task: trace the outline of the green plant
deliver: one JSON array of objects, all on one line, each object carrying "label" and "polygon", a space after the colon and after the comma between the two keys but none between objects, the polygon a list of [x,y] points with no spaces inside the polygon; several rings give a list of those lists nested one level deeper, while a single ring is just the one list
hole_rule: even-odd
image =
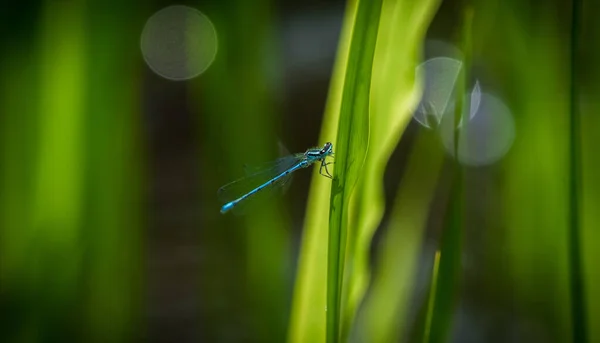
[{"label": "green plant", "polygon": [[[383,215],[383,202],[382,179],[386,164],[410,117],[410,108],[415,105],[419,92],[415,83],[414,72],[418,59],[421,40],[437,5],[437,1],[414,3],[412,1],[353,2],[348,7],[322,135],[322,140],[332,140],[335,136],[336,161],[329,212],[326,203],[329,187],[321,180],[315,181],[311,189],[289,338],[291,342],[322,341],[327,337],[328,343],[347,340],[370,276],[367,257],[371,238]],[[322,260],[326,255],[329,261],[326,269]],[[327,288],[327,302],[323,293]]]}]

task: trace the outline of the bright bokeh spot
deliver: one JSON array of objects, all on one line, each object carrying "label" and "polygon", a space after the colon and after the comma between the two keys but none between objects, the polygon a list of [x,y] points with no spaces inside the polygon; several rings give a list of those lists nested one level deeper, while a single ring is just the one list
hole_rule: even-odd
[{"label": "bright bokeh spot", "polygon": [[447,113],[440,124],[440,133],[443,144],[448,153],[454,156],[456,136],[457,131],[459,138],[457,149],[458,153],[458,159],[462,164],[472,166],[479,166],[492,164],[504,156],[509,150],[515,138],[515,129],[513,117],[509,109],[500,99],[484,92],[481,97],[477,115],[472,117],[469,121],[458,129],[454,130],[454,113]]},{"label": "bright bokeh spot", "polygon": [[[447,113],[454,112],[454,108],[456,93],[456,84],[463,65],[462,61],[454,58],[446,57],[436,57],[428,60],[419,65],[416,70],[417,76],[422,80],[423,86],[423,92],[421,100],[414,114],[414,119],[424,127],[431,128],[439,125],[443,118]],[[477,112],[480,103],[481,91],[479,83],[476,81],[469,97],[470,100],[464,108],[463,115],[459,123],[459,128],[462,124],[462,118],[466,117],[473,118]]]},{"label": "bright bokeh spot", "polygon": [[196,9],[186,6],[177,5],[164,8],[152,15],[145,24],[141,37],[141,48],[144,59],[150,68],[159,75],[170,80],[185,80],[193,78],[203,73],[211,64],[216,56],[217,48],[217,36],[214,26],[207,16]]}]

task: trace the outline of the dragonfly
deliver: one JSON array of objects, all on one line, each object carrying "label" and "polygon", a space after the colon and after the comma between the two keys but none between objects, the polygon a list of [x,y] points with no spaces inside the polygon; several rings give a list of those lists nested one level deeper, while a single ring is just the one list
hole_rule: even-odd
[{"label": "dragonfly", "polygon": [[[321,148],[313,148],[309,149],[304,152],[281,158],[271,163],[267,166],[247,177],[236,180],[220,188],[218,192],[219,197],[227,201],[221,208],[221,213],[225,213],[236,208],[241,204],[249,201],[259,193],[268,188],[281,188],[288,182],[292,173],[300,169],[306,168],[320,161],[319,173],[324,176],[333,179],[332,175],[329,172],[327,166],[334,162],[326,162],[326,157],[334,157],[333,146],[332,142],[328,142]],[[231,197],[232,193],[235,197]]]}]

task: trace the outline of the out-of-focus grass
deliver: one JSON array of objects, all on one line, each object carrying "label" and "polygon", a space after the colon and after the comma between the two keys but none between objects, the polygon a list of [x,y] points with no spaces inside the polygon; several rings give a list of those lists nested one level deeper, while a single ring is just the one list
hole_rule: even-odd
[{"label": "out-of-focus grass", "polygon": [[[68,2],[45,2],[40,8],[38,21],[19,35],[23,40],[13,42],[2,61],[2,143],[1,164],[1,249],[2,321],[1,340],[50,341],[56,340],[109,341],[124,341],[132,339],[139,316],[140,248],[139,225],[139,153],[136,147],[139,113],[135,105],[139,88],[136,65],[138,54],[138,26],[131,25],[135,16],[128,6],[107,1],[90,7],[83,1]],[[121,10],[116,11],[121,20],[114,20],[116,6]]]},{"label": "out-of-focus grass", "polygon": [[442,236],[439,243],[441,255],[438,270],[436,274],[436,287],[431,289],[432,295],[435,299],[432,312],[427,314],[431,319],[426,332],[429,342],[448,342],[450,335],[458,302],[459,288],[461,281],[461,271],[463,250],[464,232],[464,174],[456,163],[453,173],[451,190],[444,221]]},{"label": "out-of-focus grass", "polygon": [[[498,6],[487,37],[479,37],[480,54],[478,58],[486,62],[499,93],[503,94],[515,121],[516,135],[511,149],[495,168],[494,180],[499,186],[494,205],[484,209],[487,225],[478,228],[487,235],[485,252],[486,270],[495,270],[487,275],[482,293],[500,309],[512,314],[512,324],[520,335],[528,334],[530,340],[570,342],[572,332],[569,281],[570,277],[568,249],[569,215],[569,83],[568,34],[559,31],[556,23],[565,12],[553,7],[541,9],[522,2],[512,1],[509,6]],[[473,32],[478,32],[480,23],[474,25]],[[486,8],[486,2],[477,2],[481,8]],[[535,21],[531,17],[535,12]]]},{"label": "out-of-focus grass", "polygon": [[436,288],[437,290],[439,271],[440,255],[440,251],[437,251],[434,258],[433,269],[431,280],[430,294],[428,298],[427,311],[425,323],[424,336],[423,342],[427,343],[430,341],[433,316],[435,310]]},{"label": "out-of-focus grass", "polygon": [[[600,261],[600,251],[598,247],[600,240],[600,232],[598,228],[600,224],[600,212],[597,207],[600,202],[600,160],[598,153],[598,128],[600,128],[600,116],[596,115],[600,112],[600,101],[594,97],[600,93],[600,87],[594,85],[583,91],[581,111],[582,117],[581,129],[582,135],[582,172],[581,179],[583,185],[581,197],[581,251],[583,258],[583,288],[586,299],[586,326],[588,330],[588,342],[595,342],[600,341],[600,327],[596,325],[600,320],[600,274],[596,261]],[[594,70],[593,77],[600,77],[598,70]]]},{"label": "out-of-focus grass", "polygon": [[86,4],[85,56],[86,60],[85,105],[85,150],[84,169],[86,173],[83,203],[86,205],[85,222],[82,227],[81,243],[85,249],[85,267],[82,273],[86,281],[82,287],[85,299],[85,336],[87,340],[101,342],[123,342],[138,339],[140,332],[144,298],[144,278],[143,209],[142,192],[146,183],[146,176],[142,168],[144,160],[141,102],[141,74],[139,36],[143,21],[139,14],[143,7],[127,2],[111,0]]},{"label": "out-of-focus grass", "polygon": [[[85,38],[83,34],[83,7],[80,2],[47,4],[41,12],[36,38],[20,47],[24,49],[6,60],[10,69],[3,76],[4,89],[11,88],[3,113],[5,132],[15,131],[4,138],[3,175],[2,207],[7,210],[2,224],[2,285],[4,293],[18,300],[10,310],[16,314],[15,325],[7,328],[9,340],[19,337],[36,341],[54,335],[63,334],[69,323],[69,311],[76,304],[79,274],[82,262],[82,250],[80,240],[83,211],[82,200],[84,145],[83,125],[84,121],[84,102]],[[25,51],[33,56],[17,60]],[[19,170],[23,175],[19,175],[14,172]]]},{"label": "out-of-focus grass", "polygon": [[558,48],[564,43],[558,40],[559,35],[551,21],[551,13],[543,12],[535,27],[523,16],[514,17],[512,13],[499,11],[505,27],[505,53],[509,54],[515,91],[511,96],[518,132],[511,151],[506,157],[504,197],[504,219],[507,231],[506,251],[514,288],[515,306],[523,317],[532,318],[532,322],[548,328],[548,333],[558,341],[569,341],[572,328],[569,301],[568,235],[569,225],[569,130],[568,67],[567,49]]},{"label": "out-of-focus grass", "polygon": [[600,67],[597,62],[600,58],[600,51],[596,42],[600,41],[600,25],[592,18],[599,8],[598,3],[584,2],[582,25],[581,31],[582,35],[578,52],[580,67],[577,76],[581,92],[576,100],[580,101],[581,129],[581,207],[580,211],[581,219],[581,252],[583,259],[582,272],[586,311],[586,326],[588,330],[588,342],[600,342],[600,326],[595,324],[600,322],[600,273],[596,262],[600,260],[600,229],[600,213],[598,209],[600,202],[600,156],[598,152],[598,131],[600,127],[600,82]]},{"label": "out-of-focus grass", "polygon": [[586,300],[583,271],[583,255],[581,238],[582,234],[581,204],[582,192],[582,151],[581,136],[582,132],[581,125],[580,97],[581,91],[579,54],[581,43],[582,15],[582,0],[571,1],[570,49],[570,74],[569,149],[569,201],[570,205],[569,210],[568,252],[569,264],[569,279],[571,311],[572,340],[576,342],[587,342],[588,338]]},{"label": "out-of-focus grass", "polygon": [[[203,207],[197,209],[203,212],[204,229],[200,233],[200,238],[213,252],[212,264],[203,266],[201,288],[209,316],[215,322],[207,323],[218,340],[234,331],[258,341],[284,341],[289,309],[289,285],[286,279],[291,264],[289,221],[283,210],[281,201],[270,201],[268,205],[239,216],[229,213],[221,216],[216,196],[218,187],[243,176],[243,165],[277,159],[279,138],[278,131],[279,124],[273,88],[267,75],[277,78],[279,72],[275,44],[273,1],[268,0],[254,1],[236,0],[225,6],[220,0],[209,3],[202,9],[214,23],[218,40],[218,49],[216,59],[207,72],[193,82],[195,105],[201,107],[202,115],[198,121],[198,130],[202,149],[201,170]],[[237,294],[228,299],[227,308],[223,308],[224,293]],[[231,327],[236,320],[244,323],[243,328]],[[239,292],[239,284],[245,284],[244,292]],[[236,263],[239,269],[232,268]],[[238,315],[233,319],[231,313]]]},{"label": "out-of-focus grass", "polygon": [[[391,216],[381,241],[381,245],[376,257],[375,263],[377,270],[362,310],[359,314],[356,331],[357,341],[394,342],[407,337],[409,311],[414,299],[414,293],[419,257],[425,236],[425,230],[444,158],[444,152],[433,132],[422,130],[417,136],[409,158],[391,210]],[[433,298],[436,289],[431,289]]]},{"label": "out-of-focus grass", "polygon": [[21,337],[32,339],[36,328],[29,313],[35,306],[29,298],[36,288],[32,278],[31,271],[33,250],[32,239],[33,233],[30,215],[31,211],[35,158],[33,153],[36,149],[35,121],[39,106],[38,95],[39,87],[31,87],[38,79],[39,67],[23,68],[24,65],[36,66],[37,56],[32,42],[24,46],[14,47],[12,53],[3,55],[1,68],[0,117],[0,267],[0,295],[4,298],[0,315],[0,339],[5,340]]},{"label": "out-of-focus grass", "polygon": [[[435,304],[434,308],[427,311],[432,320],[428,325],[426,333],[429,342],[445,342],[449,339],[459,298],[459,289],[462,277],[462,260],[465,236],[465,169],[458,160],[461,130],[455,128],[454,149],[454,156],[458,157],[453,161],[451,169],[451,189],[441,237],[439,245],[443,257],[439,262],[439,268],[436,274],[436,287],[432,289]],[[470,72],[472,55],[472,35],[473,11],[471,7],[464,8],[462,24],[459,31],[459,40],[464,56],[463,64],[456,84],[457,90],[455,98],[457,104],[454,110],[454,128],[458,127],[461,120],[465,123],[461,126],[466,129],[470,124],[469,120],[461,118],[463,114],[470,113],[471,110],[465,96],[470,93],[466,88],[468,76]]]}]

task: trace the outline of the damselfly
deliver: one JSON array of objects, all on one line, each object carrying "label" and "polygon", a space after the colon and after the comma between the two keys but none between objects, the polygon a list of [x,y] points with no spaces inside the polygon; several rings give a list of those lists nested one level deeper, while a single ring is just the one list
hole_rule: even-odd
[{"label": "damselfly", "polygon": [[326,167],[333,162],[326,162],[326,157],[333,157],[333,144],[328,142],[321,148],[317,148],[309,149],[304,153],[295,154],[287,157],[280,158],[261,170],[251,174],[247,177],[232,182],[224,186],[219,189],[219,197],[226,202],[221,209],[221,213],[224,213],[235,208],[242,203],[248,201],[258,193],[267,188],[283,187],[290,178],[291,174],[295,171],[302,168],[306,168],[316,162],[320,162],[319,174],[331,178],[333,178]]}]

